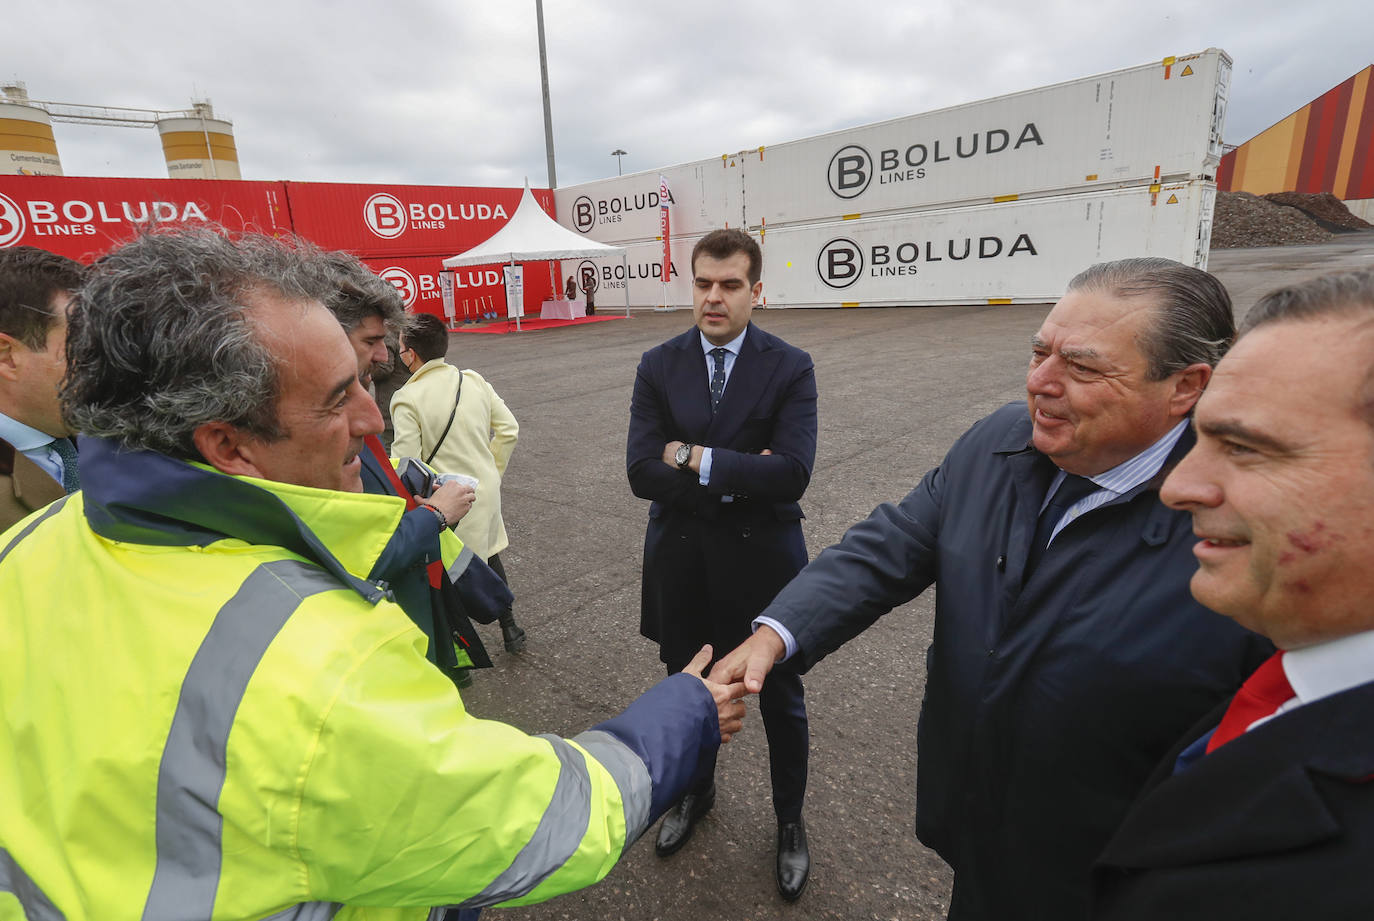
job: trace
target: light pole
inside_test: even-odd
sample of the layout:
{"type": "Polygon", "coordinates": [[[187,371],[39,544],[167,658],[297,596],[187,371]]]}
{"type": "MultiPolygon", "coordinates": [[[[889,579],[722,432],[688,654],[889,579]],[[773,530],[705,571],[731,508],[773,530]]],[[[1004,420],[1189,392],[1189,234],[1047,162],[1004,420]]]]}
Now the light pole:
{"type": "Polygon", "coordinates": [[[618,176],[623,175],[621,167],[621,158],[628,153],[625,150],[617,148],[610,153],[617,158],[617,168],[618,176]]]}
{"type": "Polygon", "coordinates": [[[550,190],[557,188],[556,179],[553,136],[544,23],[542,7],[542,0],[535,0],[542,94],[542,100],[544,121],[548,182],[550,190]]]}

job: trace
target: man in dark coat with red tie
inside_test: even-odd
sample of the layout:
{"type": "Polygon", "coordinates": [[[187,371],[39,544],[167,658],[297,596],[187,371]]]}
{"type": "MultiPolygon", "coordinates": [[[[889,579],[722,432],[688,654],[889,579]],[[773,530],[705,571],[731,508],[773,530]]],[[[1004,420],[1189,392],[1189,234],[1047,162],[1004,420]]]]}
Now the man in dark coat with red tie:
{"type": "Polygon", "coordinates": [[[1094,918],[1103,921],[1217,919],[1354,919],[1374,916],[1374,634],[1374,270],[1321,278],[1269,294],[1251,310],[1235,348],[1220,363],[1195,415],[1198,443],[1165,482],[1160,496],[1172,507],[1192,513],[1198,568],[1190,583],[1194,596],[1209,608],[1271,638],[1280,651],[1254,674],[1231,700],[1200,721],[1166,757],[1100,859],[1094,875],[1094,918]]]}
{"type": "Polygon", "coordinates": [[[1220,283],[1203,271],[1161,258],[1098,264],[1077,275],[1031,339],[1025,401],[1003,406],[974,425],[902,501],[880,506],[810,564],[761,614],[759,630],[712,671],[743,676],[751,689],[779,658],[807,669],[885,614],[935,585],[936,617],[917,732],[916,835],[951,865],[955,880],[948,917],[957,921],[1085,921],[1091,865],[1171,741],[1223,699],[1273,650],[1265,640],[1207,612],[1187,592],[1193,567],[1189,518],[1159,503],[1159,483],[1192,443],[1187,418],[1235,331],[1229,298],[1220,283]]]}
{"type": "MultiPolygon", "coordinates": [[[[627,448],[627,473],[634,495],[651,500],[645,541],[640,632],[660,645],[660,657],[670,673],[679,671],[706,642],[720,654],[748,637],[751,620],[807,562],[799,502],[809,482],[817,441],[817,393],[812,362],[808,354],[749,322],[762,293],[762,256],[758,243],[740,230],[717,230],[699,239],[692,253],[695,327],[644,354],[635,379],[627,448]]],[[[790,901],[800,897],[809,874],[809,852],[802,815],[809,741],[801,679],[793,667],[775,670],[760,695],[760,712],[768,740],[774,805],[778,823],[777,884],[782,897],[790,901]]],[[[704,781],[667,814],[655,845],[664,858],[682,848],[697,821],[713,806],[716,794],[712,772],[706,772],[704,781]]]]}

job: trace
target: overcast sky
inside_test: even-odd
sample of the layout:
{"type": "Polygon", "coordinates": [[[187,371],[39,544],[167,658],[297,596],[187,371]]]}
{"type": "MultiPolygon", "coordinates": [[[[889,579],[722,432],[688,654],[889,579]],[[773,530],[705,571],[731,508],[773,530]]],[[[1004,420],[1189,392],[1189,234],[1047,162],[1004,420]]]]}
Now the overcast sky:
{"type": "MultiPolygon", "coordinates": [[[[1367,0],[1190,0],[1054,2],[924,0],[921,4],[840,0],[648,2],[644,0],[546,0],[544,6],[558,180],[564,186],[616,174],[615,148],[625,149],[624,172],[652,169],[1134,66],[1217,46],[1235,61],[1226,139],[1240,144],[1374,60],[1374,23],[1367,0]]],[[[178,3],[38,0],[10,3],[0,22],[0,81],[23,80],[32,98],[82,104],[177,109],[208,96],[218,115],[233,121],[243,178],[491,186],[547,185],[534,0],[333,0],[329,3],[253,0],[178,3]]],[[[166,177],[157,135],[150,130],[56,124],[54,130],[66,175],[166,177]]]]}

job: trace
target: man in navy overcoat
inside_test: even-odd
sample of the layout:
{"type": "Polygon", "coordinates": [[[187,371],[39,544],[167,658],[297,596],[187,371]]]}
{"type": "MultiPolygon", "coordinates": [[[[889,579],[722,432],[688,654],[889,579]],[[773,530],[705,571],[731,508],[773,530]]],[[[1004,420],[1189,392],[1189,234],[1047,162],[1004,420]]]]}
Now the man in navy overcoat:
{"type": "MultiPolygon", "coordinates": [[[[817,440],[817,394],[810,356],[749,322],[761,294],[762,255],[756,242],[740,230],[719,230],[702,237],[692,252],[695,327],[644,354],[636,375],[627,448],[627,472],[634,494],[651,501],[644,551],[641,633],[660,644],[660,657],[670,673],[680,671],[705,642],[720,654],[749,637],[751,620],[807,562],[799,501],[809,482],[817,440]]],[[[760,710],[769,744],[774,805],[779,825],[777,872],[779,892],[788,900],[799,898],[809,873],[809,853],[801,814],[806,780],[808,733],[801,680],[795,668],[781,667],[771,674],[760,695],[760,710]]],[[[660,856],[670,856],[686,842],[696,821],[715,804],[714,772],[705,772],[706,781],[666,816],[655,847],[660,856]]]]}

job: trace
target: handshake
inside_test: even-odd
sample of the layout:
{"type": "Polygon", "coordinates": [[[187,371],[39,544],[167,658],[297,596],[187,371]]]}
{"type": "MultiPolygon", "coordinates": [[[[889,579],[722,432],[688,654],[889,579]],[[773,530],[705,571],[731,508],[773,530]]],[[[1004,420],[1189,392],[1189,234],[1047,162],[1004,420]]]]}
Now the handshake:
{"type": "Polygon", "coordinates": [[[770,627],[761,626],[750,638],[715,663],[708,676],[702,674],[713,658],[711,645],[704,646],[682,672],[701,679],[717,704],[722,744],[726,743],[741,730],[745,711],[743,697],[747,694],[757,694],[761,689],[767,674],[786,650],[781,637],[770,627]]]}

